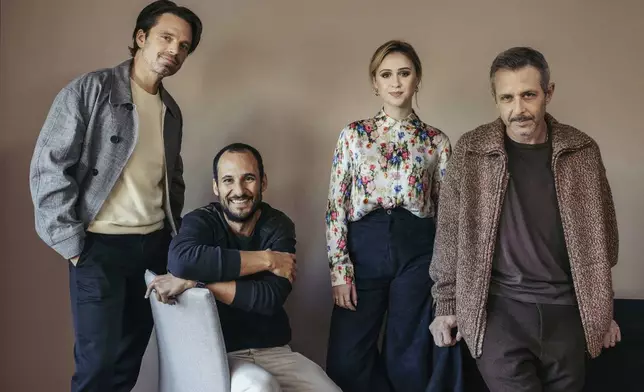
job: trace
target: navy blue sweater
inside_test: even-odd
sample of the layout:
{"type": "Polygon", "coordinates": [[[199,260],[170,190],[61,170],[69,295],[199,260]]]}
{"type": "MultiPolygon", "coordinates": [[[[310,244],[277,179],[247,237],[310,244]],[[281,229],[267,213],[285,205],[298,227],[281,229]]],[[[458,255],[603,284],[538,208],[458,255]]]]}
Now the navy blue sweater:
{"type": "Polygon", "coordinates": [[[179,233],[171,242],[168,261],[168,269],[175,277],[207,283],[236,281],[236,292],[233,302],[229,305],[217,301],[227,352],[245,349],[278,347],[289,343],[291,336],[289,320],[283,305],[292,288],[291,283],[286,279],[267,271],[243,277],[239,275],[241,266],[240,251],[257,251],[269,249],[276,251],[295,253],[295,230],[293,222],[283,213],[264,203],[260,204],[261,215],[251,237],[239,237],[231,231],[224,218],[220,203],[213,203],[205,207],[200,208],[184,216],[179,233]]]}

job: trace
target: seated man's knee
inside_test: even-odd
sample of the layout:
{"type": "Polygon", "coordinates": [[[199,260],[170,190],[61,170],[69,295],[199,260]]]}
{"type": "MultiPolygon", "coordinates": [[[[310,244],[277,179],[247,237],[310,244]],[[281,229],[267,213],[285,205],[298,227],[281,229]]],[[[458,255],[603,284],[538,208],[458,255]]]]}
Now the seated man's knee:
{"type": "Polygon", "coordinates": [[[273,375],[261,367],[252,363],[240,360],[230,360],[231,392],[280,392],[281,390],[279,384],[273,375]]]}
{"type": "Polygon", "coordinates": [[[317,364],[300,353],[294,353],[295,362],[298,364],[295,373],[295,377],[305,380],[308,384],[305,390],[310,390],[322,392],[342,392],[327,373],[317,364]]]}
{"type": "Polygon", "coordinates": [[[252,385],[251,385],[243,391],[250,392],[282,392],[279,384],[275,378],[269,374],[266,376],[258,377],[252,381],[252,385]]]}

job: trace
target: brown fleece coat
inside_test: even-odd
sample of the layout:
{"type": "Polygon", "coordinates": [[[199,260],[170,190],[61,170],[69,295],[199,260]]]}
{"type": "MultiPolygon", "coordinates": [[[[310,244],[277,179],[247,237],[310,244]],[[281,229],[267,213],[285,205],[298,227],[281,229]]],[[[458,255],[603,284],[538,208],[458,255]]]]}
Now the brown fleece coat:
{"type": "MultiPolygon", "coordinates": [[[[500,118],[462,136],[455,148],[441,187],[436,241],[430,274],[435,283],[432,289],[437,315],[456,315],[459,330],[475,358],[481,356],[487,318],[486,307],[498,226],[508,180],[507,156],[504,145],[505,126],[500,118]]],[[[559,123],[547,113],[546,120],[551,131],[553,153],[552,164],[557,197],[571,268],[574,287],[586,339],[587,350],[591,357],[597,357],[601,352],[604,334],[608,331],[613,314],[613,295],[611,269],[618,260],[618,232],[613,199],[598,146],[595,141],[582,132],[570,126],[559,123]]]]}

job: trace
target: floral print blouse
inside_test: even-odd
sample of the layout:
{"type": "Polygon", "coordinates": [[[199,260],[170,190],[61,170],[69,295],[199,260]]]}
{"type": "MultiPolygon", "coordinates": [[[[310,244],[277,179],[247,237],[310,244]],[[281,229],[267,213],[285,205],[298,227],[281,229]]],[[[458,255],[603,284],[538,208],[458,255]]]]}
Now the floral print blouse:
{"type": "Polygon", "coordinates": [[[348,223],[359,220],[374,210],[381,208],[388,209],[401,207],[422,218],[434,216],[437,205],[439,190],[451,152],[450,140],[443,132],[422,122],[414,112],[402,120],[395,120],[382,110],[373,118],[351,123],[341,131],[333,157],[326,216],[326,227],[327,249],[333,286],[352,283],[354,275],[353,265],[350,259],[347,242],[348,223]]]}

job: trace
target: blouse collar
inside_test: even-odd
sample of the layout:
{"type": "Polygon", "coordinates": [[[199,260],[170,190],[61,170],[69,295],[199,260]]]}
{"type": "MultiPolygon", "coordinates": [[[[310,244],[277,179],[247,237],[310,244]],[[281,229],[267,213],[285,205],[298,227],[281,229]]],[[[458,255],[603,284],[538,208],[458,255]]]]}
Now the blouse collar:
{"type": "Polygon", "coordinates": [[[392,127],[399,124],[402,126],[409,126],[418,127],[420,124],[420,120],[416,113],[412,109],[412,111],[408,116],[401,120],[397,120],[385,113],[384,108],[382,108],[374,118],[377,126],[379,128],[382,126],[392,127]]]}

